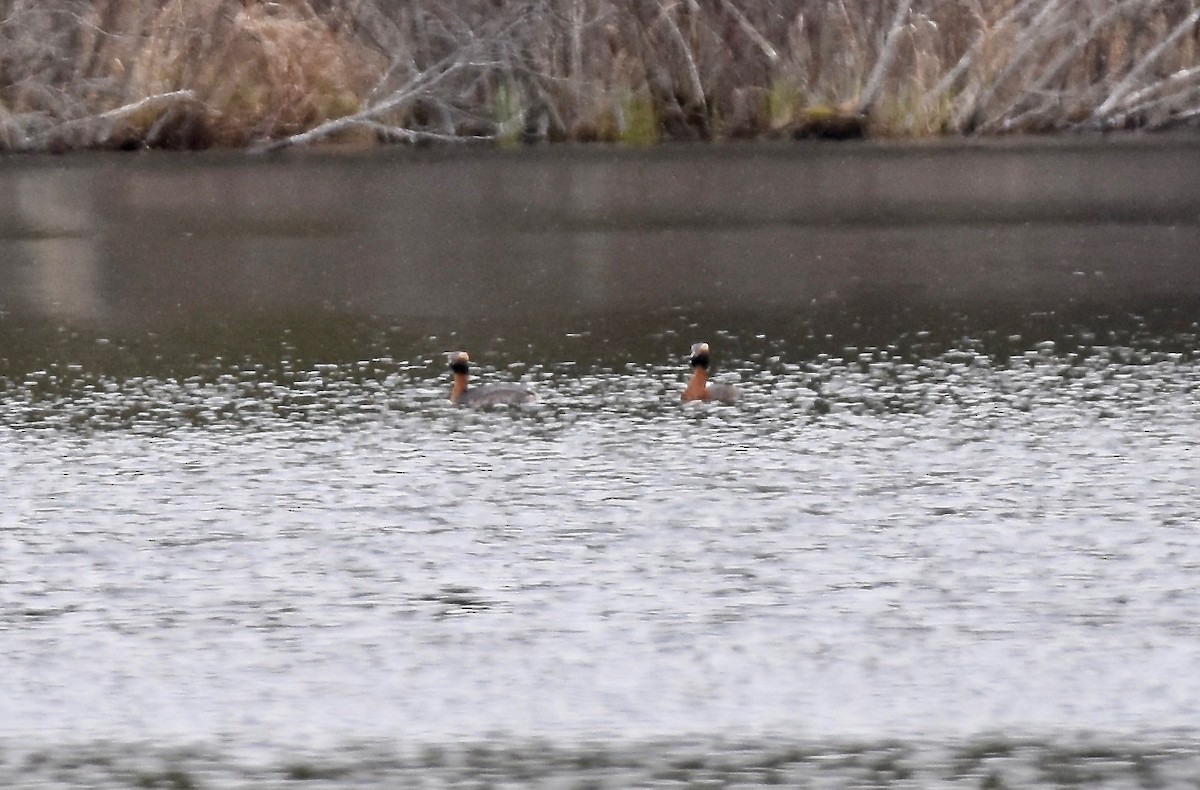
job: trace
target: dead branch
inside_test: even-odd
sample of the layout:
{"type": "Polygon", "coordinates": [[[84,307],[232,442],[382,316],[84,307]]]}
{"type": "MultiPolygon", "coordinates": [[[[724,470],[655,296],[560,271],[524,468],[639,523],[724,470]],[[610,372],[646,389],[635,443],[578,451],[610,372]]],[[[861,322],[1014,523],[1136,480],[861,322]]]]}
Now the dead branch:
{"type": "MultiPolygon", "coordinates": [[[[1192,84],[1178,90],[1136,105],[1132,105],[1113,118],[1113,122],[1120,122],[1127,118],[1135,118],[1148,115],[1152,112],[1178,104],[1186,104],[1200,98],[1200,85],[1192,84]]],[[[1177,119],[1189,117],[1193,112],[1189,109],[1184,109],[1184,114],[1175,116],[1177,119]]]]}
{"type": "Polygon", "coordinates": [[[760,50],[773,66],[779,62],[780,57],[777,51],[770,43],[753,25],[743,12],[735,6],[731,0],[720,0],[722,7],[732,16],[744,33],[760,50]]]}
{"type": "Polygon", "coordinates": [[[185,89],[153,95],[111,110],[101,113],[95,117],[99,120],[114,121],[130,116],[150,107],[162,105],[171,105],[179,103],[193,103],[198,101],[195,92],[189,89],[185,89]]]}
{"type": "Polygon", "coordinates": [[[867,114],[878,96],[897,50],[897,45],[904,22],[911,10],[911,3],[907,0],[898,0],[894,14],[885,36],[884,44],[868,79],[859,103],[858,112],[863,115],[867,114]]]}
{"type": "Polygon", "coordinates": [[[492,135],[468,135],[448,134],[409,129],[370,120],[362,120],[359,126],[379,134],[382,138],[412,143],[425,141],[438,142],[452,142],[457,143],[477,141],[482,142],[494,140],[492,135]]]}
{"type": "Polygon", "coordinates": [[[693,53],[674,18],[674,9],[678,2],[673,2],[663,6],[659,17],[666,26],[671,38],[678,48],[685,63],[691,95],[691,100],[702,107],[706,102],[706,94],[693,53]]]}
{"type": "Polygon", "coordinates": [[[383,98],[354,113],[326,121],[308,130],[252,147],[251,153],[266,153],[288,147],[308,144],[354,128],[384,129],[389,136],[413,139],[478,139],[449,135],[438,135],[383,124],[379,119],[402,106],[424,97],[433,96],[435,88],[454,77],[471,70],[482,71],[503,66],[499,60],[478,58],[485,50],[495,47],[506,39],[513,29],[526,19],[526,14],[514,13],[511,18],[501,21],[494,30],[471,34],[466,42],[432,66],[411,77],[402,85],[383,98]]]}
{"type": "Polygon", "coordinates": [[[1016,49],[1005,66],[986,88],[955,114],[953,126],[959,129],[977,127],[980,117],[999,91],[1036,52],[1048,41],[1061,35],[1068,26],[1062,21],[1068,10],[1069,0],[1048,0],[1027,25],[1027,32],[1018,42],[1016,49]]]}
{"type": "Polygon", "coordinates": [[[251,153],[265,153],[288,147],[308,144],[359,126],[373,127],[379,125],[377,118],[406,103],[430,93],[433,88],[453,75],[478,64],[455,60],[448,63],[444,61],[436,66],[420,73],[405,85],[377,103],[355,113],[324,122],[306,131],[262,144],[251,148],[251,153]]]}
{"type": "Polygon", "coordinates": [[[1191,82],[1195,77],[1200,77],[1200,66],[1179,71],[1160,81],[1140,90],[1126,95],[1118,104],[1123,108],[1136,107],[1141,102],[1158,92],[1191,82]]]}
{"type": "Polygon", "coordinates": [[[1105,100],[1093,112],[1090,120],[1094,123],[1103,123],[1113,112],[1125,95],[1132,90],[1145,71],[1158,60],[1165,51],[1200,22],[1200,8],[1197,8],[1183,20],[1161,41],[1146,54],[1113,89],[1105,100]]]}
{"type": "Polygon", "coordinates": [[[157,114],[159,123],[182,105],[201,106],[195,92],[188,90],[177,90],[145,97],[141,99],[101,113],[79,117],[57,124],[41,132],[38,136],[45,140],[64,139],[80,131],[97,130],[86,136],[90,145],[102,145],[110,142],[114,131],[122,120],[144,112],[157,114]]]}
{"type": "MultiPolygon", "coordinates": [[[[998,128],[1006,131],[1018,127],[1024,119],[1025,112],[1014,118],[1011,114],[1018,108],[1030,104],[1030,98],[1044,94],[1050,84],[1057,80],[1073,63],[1081,51],[1092,41],[1095,36],[1116,18],[1125,13],[1131,8],[1144,4],[1144,0],[1126,0],[1109,9],[1094,20],[1087,29],[1075,31],[1073,41],[1061,50],[1055,58],[1041,70],[1039,76],[1023,86],[1019,94],[1015,97],[989,121],[983,122],[976,131],[984,132],[998,128]]],[[[1033,114],[1038,114],[1044,110],[1040,109],[1033,114]]]]}

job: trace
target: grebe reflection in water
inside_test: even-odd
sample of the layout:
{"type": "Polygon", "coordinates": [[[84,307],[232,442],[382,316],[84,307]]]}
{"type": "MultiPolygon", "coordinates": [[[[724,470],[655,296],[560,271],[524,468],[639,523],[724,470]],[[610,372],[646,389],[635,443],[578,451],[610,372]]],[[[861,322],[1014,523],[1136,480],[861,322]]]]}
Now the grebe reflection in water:
{"type": "Polygon", "coordinates": [[[447,352],[448,365],[453,373],[453,383],[449,398],[455,404],[471,407],[481,407],[495,405],[521,404],[536,401],[537,395],[531,390],[514,384],[501,384],[487,385],[473,388],[468,385],[469,357],[465,351],[447,352]]]}

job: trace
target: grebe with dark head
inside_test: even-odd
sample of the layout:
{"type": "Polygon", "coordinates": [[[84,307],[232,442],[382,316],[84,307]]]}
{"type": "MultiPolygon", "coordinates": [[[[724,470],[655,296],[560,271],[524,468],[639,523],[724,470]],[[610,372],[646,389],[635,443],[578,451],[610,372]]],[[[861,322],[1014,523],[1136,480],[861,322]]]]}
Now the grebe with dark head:
{"type": "Polygon", "coordinates": [[[472,407],[479,407],[495,405],[521,404],[536,401],[537,395],[531,390],[514,384],[497,384],[471,388],[468,383],[469,357],[465,351],[447,352],[448,365],[453,373],[453,383],[449,398],[455,404],[472,407]]]}
{"type": "Polygon", "coordinates": [[[690,363],[693,369],[693,374],[684,391],[682,397],[682,401],[714,401],[726,404],[735,404],[741,395],[736,386],[708,381],[708,370],[710,362],[709,345],[702,342],[692,346],[691,351],[690,363]]]}

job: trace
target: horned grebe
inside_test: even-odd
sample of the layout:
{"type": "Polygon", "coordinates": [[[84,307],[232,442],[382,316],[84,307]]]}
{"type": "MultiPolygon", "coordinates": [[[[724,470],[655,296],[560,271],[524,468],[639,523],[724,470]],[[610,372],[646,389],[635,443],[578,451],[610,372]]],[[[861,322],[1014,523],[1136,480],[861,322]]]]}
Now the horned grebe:
{"type": "Polygon", "coordinates": [[[727,404],[734,404],[740,397],[740,391],[735,386],[719,383],[709,383],[708,378],[708,367],[710,363],[708,343],[699,343],[692,346],[690,362],[694,373],[682,395],[682,401],[715,401],[727,404]]]}
{"type": "Polygon", "coordinates": [[[449,399],[456,404],[473,407],[534,402],[538,398],[533,391],[517,385],[499,384],[470,388],[468,382],[469,357],[466,352],[459,351],[447,353],[448,364],[454,375],[449,399]]]}

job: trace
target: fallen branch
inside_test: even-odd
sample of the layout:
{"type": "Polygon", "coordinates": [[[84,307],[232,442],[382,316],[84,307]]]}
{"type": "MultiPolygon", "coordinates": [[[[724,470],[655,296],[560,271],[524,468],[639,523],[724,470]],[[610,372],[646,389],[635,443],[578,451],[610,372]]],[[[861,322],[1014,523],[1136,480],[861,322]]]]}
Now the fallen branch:
{"type": "MultiPolygon", "coordinates": [[[[191,89],[183,89],[149,96],[139,100],[102,113],[94,117],[99,120],[116,121],[142,111],[148,107],[161,104],[169,104],[173,106],[179,103],[198,103],[197,95],[191,89]]],[[[75,123],[90,120],[86,118],[67,123],[75,123]]]]}
{"type": "Polygon", "coordinates": [[[1140,90],[1126,95],[1119,103],[1124,108],[1132,107],[1156,93],[1179,84],[1188,82],[1196,77],[1200,77],[1200,66],[1179,71],[1160,81],[1140,90]]]}
{"type": "Polygon", "coordinates": [[[265,153],[292,146],[308,144],[356,127],[382,126],[377,119],[405,103],[428,94],[431,89],[454,74],[476,64],[461,62],[454,62],[447,65],[443,63],[421,73],[380,102],[355,113],[324,122],[308,130],[250,148],[252,153],[265,153]]]}
{"type": "Polygon", "coordinates": [[[1113,89],[1106,100],[1093,112],[1090,120],[1095,124],[1104,122],[1141,77],[1143,72],[1151,66],[1168,48],[1200,22],[1200,8],[1197,8],[1182,21],[1160,42],[1145,55],[1113,89]]]}
{"type": "Polygon", "coordinates": [[[409,142],[431,141],[436,142],[452,142],[491,141],[496,138],[492,135],[458,135],[416,130],[384,124],[376,121],[365,120],[358,123],[361,127],[377,133],[384,137],[409,142]]]}
{"type": "Polygon", "coordinates": [[[691,49],[673,17],[674,7],[679,3],[673,2],[669,5],[664,5],[661,10],[660,17],[664,22],[671,36],[682,56],[687,70],[691,100],[699,106],[706,106],[706,95],[698,67],[691,49]]]}
{"type": "Polygon", "coordinates": [[[900,33],[903,29],[903,22],[911,10],[911,3],[907,0],[898,0],[894,14],[885,36],[884,44],[868,80],[859,103],[858,111],[859,115],[866,115],[878,96],[896,53],[900,33]]]}
{"type": "Polygon", "coordinates": [[[44,140],[60,140],[81,129],[98,129],[91,137],[87,145],[102,145],[110,141],[114,130],[121,121],[142,112],[161,109],[159,120],[168,115],[182,105],[202,105],[193,91],[185,89],[152,95],[101,113],[79,117],[57,124],[44,130],[37,136],[44,140]]]}
{"type": "MultiPolygon", "coordinates": [[[[511,17],[498,23],[493,30],[470,34],[470,40],[433,65],[418,73],[384,98],[354,113],[326,121],[308,130],[254,146],[250,149],[251,153],[266,153],[293,146],[308,144],[353,128],[365,128],[408,139],[434,139],[451,141],[475,139],[491,139],[490,136],[463,136],[430,133],[382,123],[379,119],[407,103],[433,94],[434,89],[451,78],[469,70],[483,71],[505,65],[497,60],[475,60],[480,51],[497,46],[517,26],[527,20],[534,7],[530,6],[514,12],[511,17]]],[[[395,63],[389,73],[395,72],[395,63]]]]}
{"type": "MultiPolygon", "coordinates": [[[[1012,113],[1029,104],[1032,98],[1045,94],[1049,85],[1060,78],[1071,66],[1076,58],[1105,26],[1131,8],[1143,4],[1145,0],[1125,0],[1109,9],[1094,20],[1086,30],[1075,30],[1073,41],[1068,45],[1044,68],[1036,79],[1022,88],[1021,92],[990,120],[980,125],[976,131],[986,132],[997,127],[1007,132],[1019,127],[1031,113],[1023,111],[1014,117],[1012,113]]],[[[1045,109],[1044,100],[1042,107],[1033,112],[1034,116],[1045,109]]]]}
{"type": "Polygon", "coordinates": [[[933,106],[960,78],[974,63],[974,60],[990,38],[1001,32],[1038,0],[1025,0],[1011,9],[989,30],[980,30],[976,35],[971,45],[951,70],[944,75],[934,87],[922,97],[922,106],[927,108],[933,106]]]}
{"type": "Polygon", "coordinates": [[[1200,118],[1200,105],[1175,115],[1173,120],[1177,122],[1189,121],[1195,118],[1200,118]]]}
{"type": "MultiPolygon", "coordinates": [[[[1185,104],[1200,98],[1200,85],[1191,85],[1182,89],[1130,107],[1124,110],[1118,115],[1113,117],[1112,122],[1120,122],[1128,118],[1144,115],[1152,111],[1178,103],[1185,104]]],[[[1182,115],[1173,116],[1177,119],[1189,117],[1193,110],[1185,109],[1182,115]]]]}
{"type": "Polygon", "coordinates": [[[1048,0],[1026,27],[1027,34],[1018,40],[1016,50],[1009,59],[1006,65],[987,87],[966,106],[960,109],[953,119],[953,126],[958,129],[973,130],[978,127],[982,115],[1003,86],[1047,40],[1061,35],[1070,26],[1061,22],[1068,10],[1068,2],[1064,0],[1048,0]]]}
{"type": "Polygon", "coordinates": [[[729,0],[721,0],[722,7],[731,15],[745,34],[760,50],[773,66],[779,62],[780,57],[777,51],[769,42],[753,25],[743,12],[739,9],[729,0]]]}

